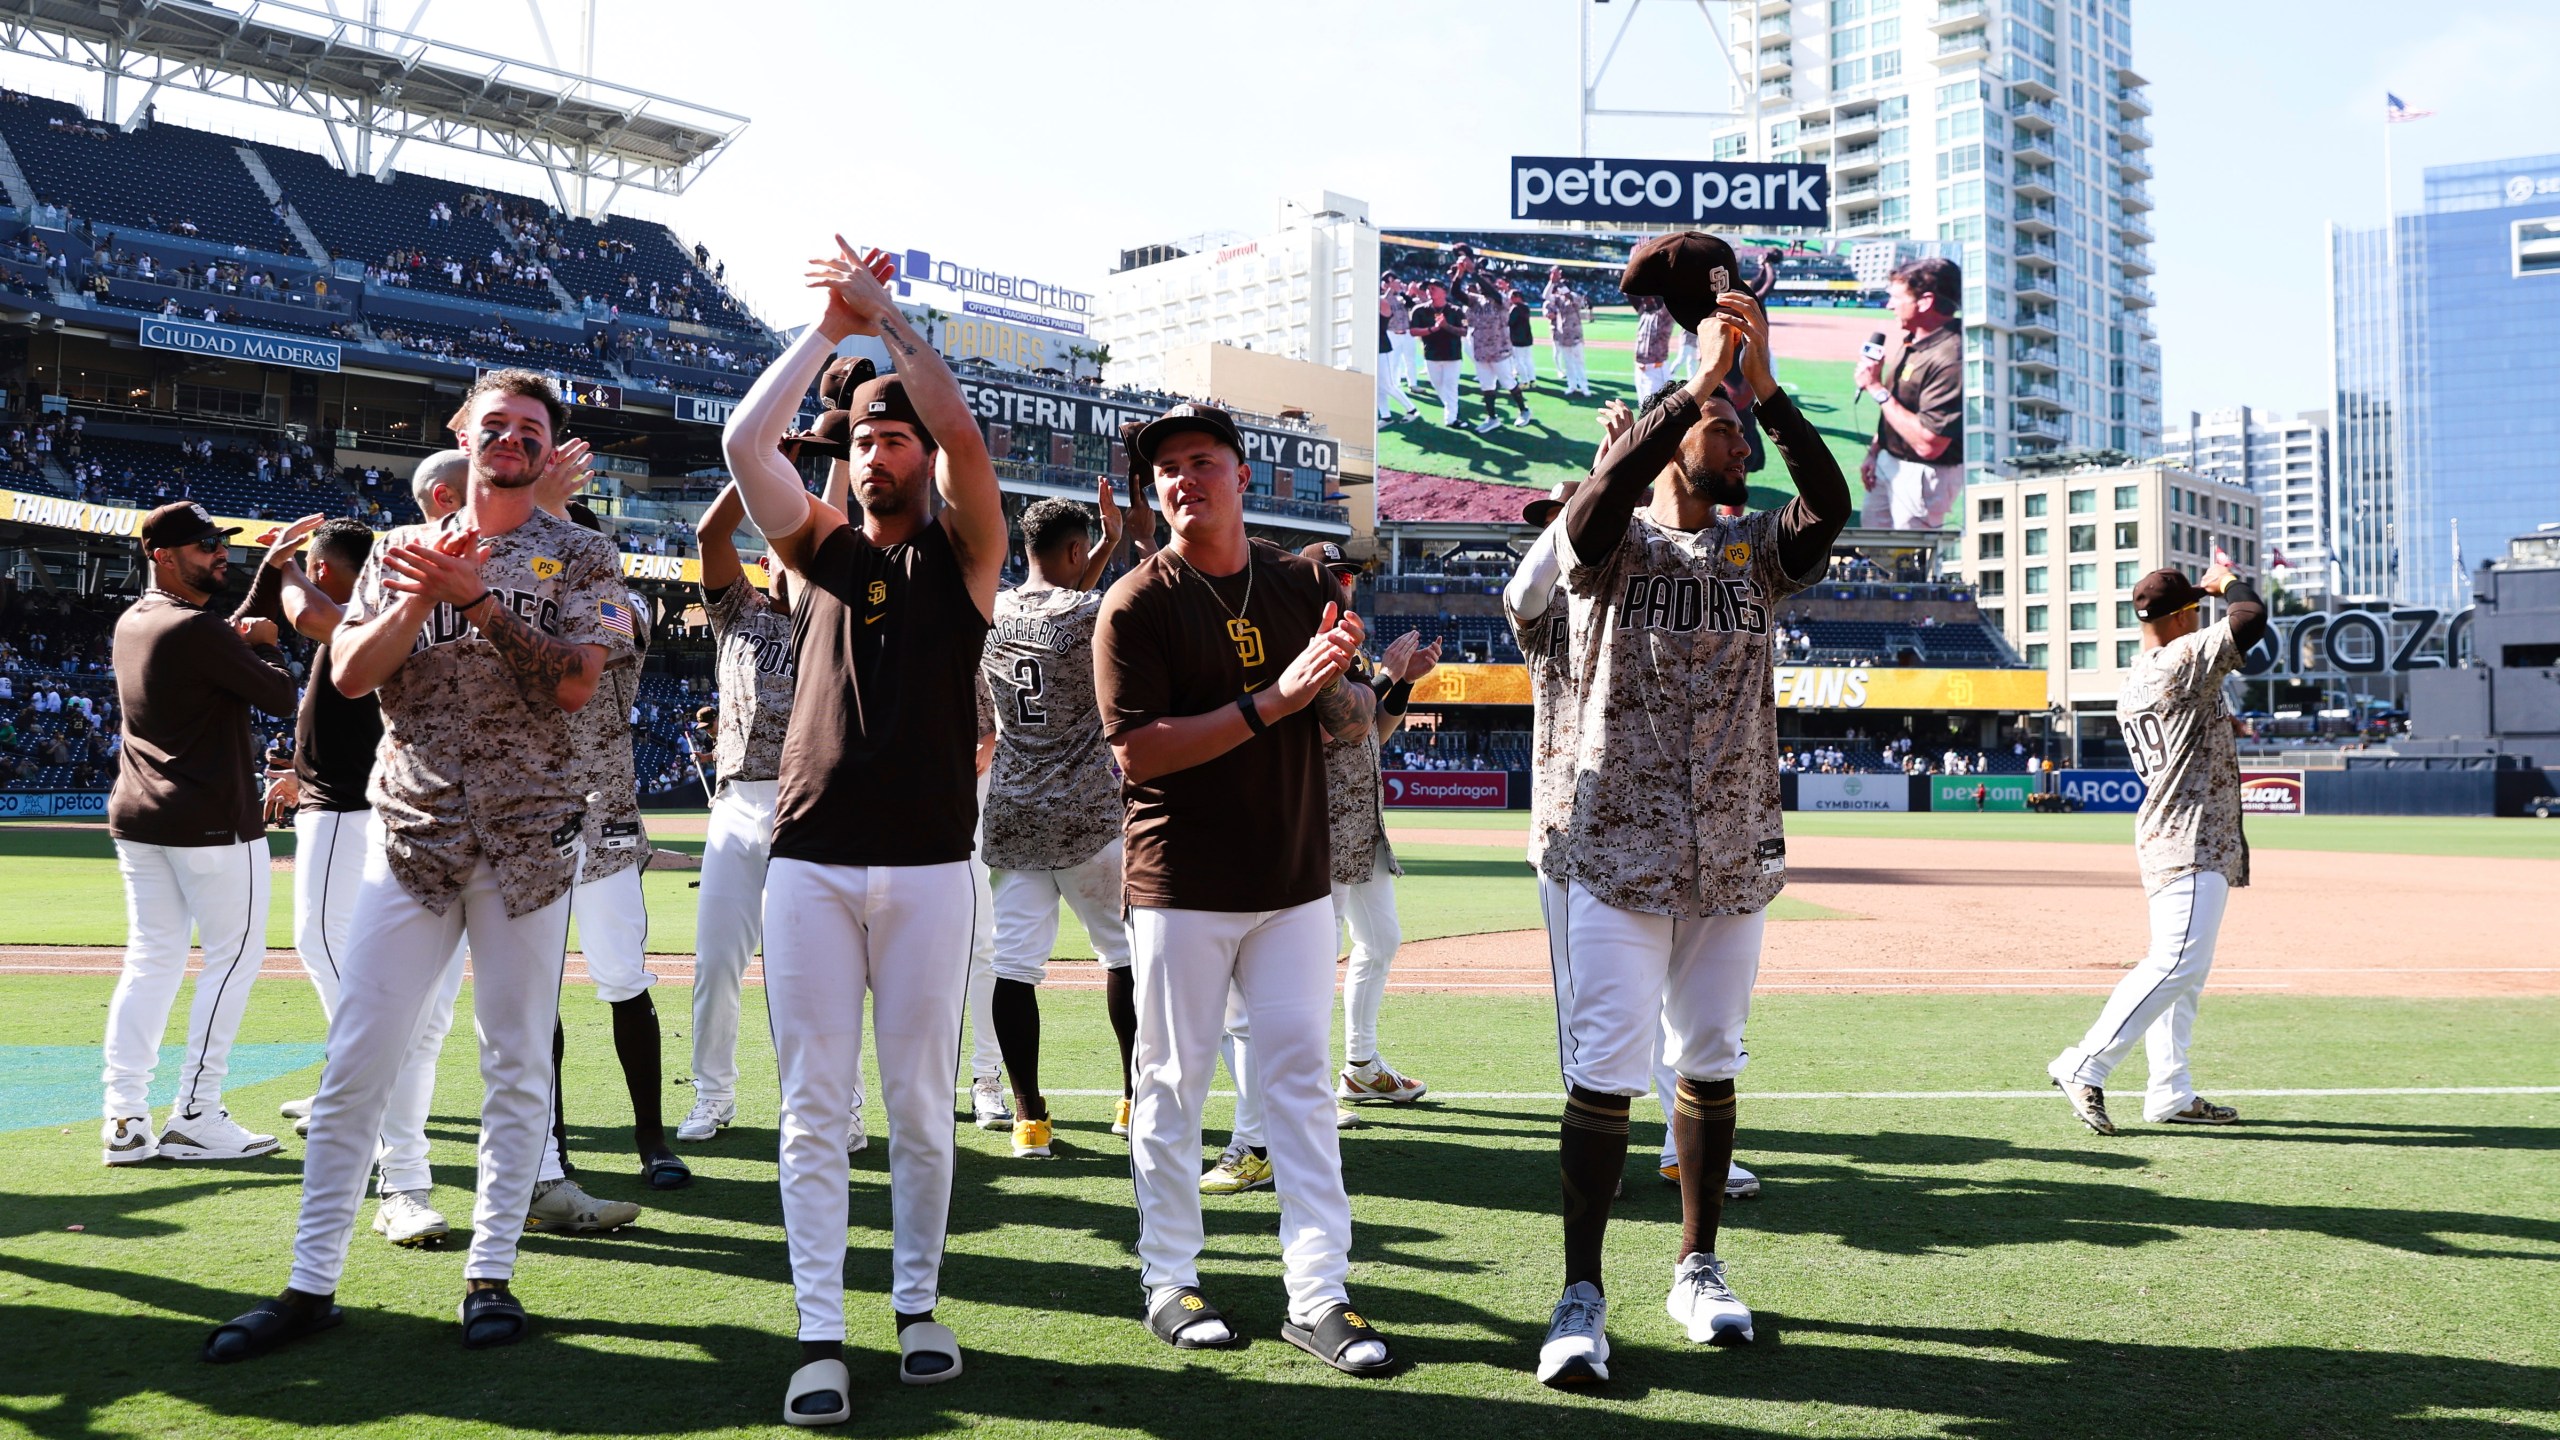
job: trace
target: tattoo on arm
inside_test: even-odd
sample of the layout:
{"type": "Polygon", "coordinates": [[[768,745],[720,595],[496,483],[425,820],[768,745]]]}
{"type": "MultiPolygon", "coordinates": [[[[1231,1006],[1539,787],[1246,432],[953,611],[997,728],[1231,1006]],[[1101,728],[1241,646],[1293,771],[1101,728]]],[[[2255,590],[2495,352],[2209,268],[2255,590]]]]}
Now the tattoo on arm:
{"type": "Polygon", "coordinates": [[[583,648],[545,636],[501,603],[491,599],[487,618],[474,622],[510,670],[541,693],[556,698],[563,682],[583,672],[583,648]]]}
{"type": "Polygon", "coordinates": [[[1337,679],[1316,697],[1314,703],[1320,724],[1328,735],[1338,739],[1351,739],[1371,723],[1375,695],[1366,686],[1337,679]]]}

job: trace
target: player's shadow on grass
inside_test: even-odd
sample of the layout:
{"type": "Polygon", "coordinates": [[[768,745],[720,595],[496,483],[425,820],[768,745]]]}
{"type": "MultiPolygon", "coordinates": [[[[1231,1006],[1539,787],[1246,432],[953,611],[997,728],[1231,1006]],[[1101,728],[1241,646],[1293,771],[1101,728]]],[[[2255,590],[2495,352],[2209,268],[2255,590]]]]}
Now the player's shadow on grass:
{"type": "MultiPolygon", "coordinates": [[[[1605,1424],[1609,1435],[1651,1440],[1783,1433],[1730,1420],[1738,1405],[1767,1405],[1779,1425],[1851,1409],[1906,1413],[1925,1428],[1989,1440],[2097,1433],[2364,1435],[2386,1431],[2455,1440],[2515,1433],[2500,1417],[2548,1412],[2560,1369],[2439,1354],[2285,1346],[2246,1349],[2047,1335],[2018,1329],[1878,1326],[1761,1313],[1765,1342],[1745,1350],[1712,1352],[1678,1342],[1662,1319],[1630,1305],[1616,1322],[1615,1382],[1590,1399],[1542,1391],[1527,1374],[1542,1316],[1478,1316],[1461,1302],[1396,1292],[1374,1308],[1454,1333],[1397,1335],[1408,1369],[1386,1382],[1348,1382],[1273,1341],[1260,1299],[1236,1310],[1252,1340],[1243,1352],[1175,1355],[1145,1336],[1136,1320],[1073,1331],[1074,1354],[1041,1348],[1047,1334],[964,1333],[968,1372],[949,1386],[899,1387],[885,1327],[858,1327],[849,1349],[857,1424],[864,1433],[916,1437],[992,1421],[1028,1426],[1076,1423],[1170,1440],[1196,1440],[1206,1427],[1228,1436],[1408,1433],[1552,1436],[1560,1425],[1605,1424]],[[1595,1410],[1595,1401],[1680,1398],[1674,1419],[1595,1410]]],[[[61,1440],[126,1429],[138,1397],[171,1396],[198,1426],[391,1426],[416,1433],[465,1424],[513,1433],[682,1435],[775,1422],[782,1386],[798,1356],[787,1335],[733,1325],[543,1320],[521,1347],[464,1353],[450,1318],[356,1308],[347,1326],[250,1364],[210,1368],[196,1358],[205,1333],[247,1300],[186,1281],[113,1269],[10,1260],[7,1267],[31,1281],[126,1301],[117,1313],[22,1302],[0,1304],[14,1363],[0,1371],[0,1409],[32,1436],[61,1440]]]]}
{"type": "Polygon", "coordinates": [[[29,1195],[0,1193],[0,1239],[33,1234],[78,1231],[95,1239],[155,1238],[183,1233],[191,1227],[182,1219],[162,1219],[152,1212],[174,1211],[225,1192],[300,1185],[299,1164],[244,1162],[238,1166],[223,1166],[217,1178],[200,1170],[189,1172],[206,1178],[157,1184],[122,1192],[107,1189],[75,1194],[44,1193],[29,1195]],[[240,1171],[257,1164],[247,1175],[240,1171]]]}
{"type": "Polygon", "coordinates": [[[2484,1150],[2560,1151],[2560,1127],[2444,1125],[2377,1121],[2276,1119],[2254,1120],[2228,1127],[2170,1126],[2146,1127],[2146,1137],[2155,1132],[2164,1138],[2207,1139],[2224,1143],[2297,1142],[2361,1146],[2410,1147],[2476,1152],[2484,1150]]]}

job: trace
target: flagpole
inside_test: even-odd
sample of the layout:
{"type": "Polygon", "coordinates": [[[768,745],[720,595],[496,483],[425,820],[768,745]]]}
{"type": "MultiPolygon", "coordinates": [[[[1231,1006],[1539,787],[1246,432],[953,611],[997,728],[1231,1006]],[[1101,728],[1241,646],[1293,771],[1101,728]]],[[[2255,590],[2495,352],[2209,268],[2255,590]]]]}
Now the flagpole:
{"type": "MultiPolygon", "coordinates": [[[[2387,105],[2383,137],[2387,309],[2386,313],[2387,393],[2398,391],[2403,371],[2401,298],[2392,138],[2395,122],[2387,105]]],[[[2399,599],[2400,567],[2397,562],[2400,533],[2412,518],[2407,512],[2408,479],[2404,447],[2407,395],[2401,392],[2389,405],[2389,454],[2392,467],[2392,499],[2391,540],[2384,545],[2384,599],[2399,599]]]]}

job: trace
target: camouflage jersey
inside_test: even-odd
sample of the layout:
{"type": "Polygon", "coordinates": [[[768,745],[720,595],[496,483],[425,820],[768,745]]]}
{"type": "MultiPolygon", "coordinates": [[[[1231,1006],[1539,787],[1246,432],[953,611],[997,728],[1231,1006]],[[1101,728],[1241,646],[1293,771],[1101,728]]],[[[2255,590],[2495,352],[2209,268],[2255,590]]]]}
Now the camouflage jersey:
{"type": "Polygon", "coordinates": [[[1783,888],[1785,865],[1773,684],[1773,603],[1822,575],[1788,576],[1779,554],[1779,511],[1719,518],[1695,533],[1672,530],[1638,511],[1620,541],[1588,559],[1574,554],[1568,531],[1557,534],[1571,602],[1573,794],[1563,840],[1565,874],[1612,907],[1683,918],[1758,912],[1783,888]]]}
{"type": "Polygon", "coordinates": [[[1533,702],[1532,797],[1528,860],[1542,875],[1562,879],[1562,872],[1550,869],[1550,848],[1555,847],[1554,860],[1562,862],[1561,838],[1570,825],[1574,779],[1574,707],[1570,636],[1570,599],[1561,585],[1551,588],[1545,608],[1535,619],[1522,617],[1505,599],[1504,612],[1528,669],[1533,702]]]}
{"type": "Polygon", "coordinates": [[[1549,324],[1552,343],[1558,346],[1581,345],[1584,341],[1583,327],[1588,311],[1588,304],[1572,287],[1561,281],[1551,281],[1545,288],[1542,295],[1544,312],[1549,324]]]}
{"type": "Polygon", "coordinates": [[[704,591],[704,605],[715,643],[718,701],[716,764],[719,782],[776,780],[794,692],[796,667],[791,648],[791,620],[742,575],[719,592],[704,591]]]}
{"type": "Polygon", "coordinates": [[[586,854],[579,883],[595,883],[647,860],[650,850],[638,803],[631,715],[639,693],[649,614],[645,598],[627,592],[623,600],[634,644],[630,656],[608,662],[588,703],[570,716],[583,787],[589,802],[582,831],[586,854]]]}
{"type": "Polygon", "coordinates": [[[2140,655],[2121,687],[2116,712],[2134,767],[2147,786],[2136,820],[2136,854],[2147,894],[2178,878],[2201,871],[2221,874],[2234,888],[2249,884],[2249,852],[2243,831],[2237,753],[2221,694],[2221,680],[2245,662],[2228,618],[2140,655]]]}
{"type": "MultiPolygon", "coordinates": [[[[1383,829],[1380,747],[1374,723],[1349,740],[1326,736],[1324,750],[1328,794],[1333,883],[1348,885],[1367,883],[1382,873],[1391,876],[1403,874],[1383,829]]],[[[1382,690],[1377,673],[1364,657],[1355,657],[1353,667],[1345,672],[1343,683],[1365,684],[1382,690]]]]}
{"type": "Polygon", "coordinates": [[[1483,292],[1478,292],[1464,300],[1464,316],[1471,354],[1479,365],[1505,361],[1514,353],[1507,308],[1499,299],[1483,292]]]}
{"type": "MultiPolygon", "coordinates": [[[[477,629],[448,606],[437,605],[421,627],[411,652],[379,690],[385,733],[367,793],[385,829],[389,866],[405,891],[434,913],[444,914],[483,859],[495,870],[509,917],[520,917],[562,898],[575,880],[573,863],[585,802],[568,712],[521,680],[477,629]]],[[[613,625],[608,607],[629,604],[618,555],[608,540],[537,510],[520,527],[482,540],[490,554],[480,569],[481,582],[536,629],[561,643],[603,646],[608,666],[633,654],[632,636],[613,625]]],[[[391,608],[402,598],[384,585],[383,557],[394,544],[426,540],[463,522],[449,517],[433,526],[400,527],[373,549],[347,610],[347,624],[358,624],[391,608]]]]}
{"type": "Polygon", "coordinates": [[[1093,638],[1104,592],[1052,588],[999,592],[981,663],[981,681],[993,690],[997,744],[991,767],[984,825],[984,859],[992,869],[1062,870],[1086,863],[1121,834],[1124,811],[1094,692],[1093,638]]]}

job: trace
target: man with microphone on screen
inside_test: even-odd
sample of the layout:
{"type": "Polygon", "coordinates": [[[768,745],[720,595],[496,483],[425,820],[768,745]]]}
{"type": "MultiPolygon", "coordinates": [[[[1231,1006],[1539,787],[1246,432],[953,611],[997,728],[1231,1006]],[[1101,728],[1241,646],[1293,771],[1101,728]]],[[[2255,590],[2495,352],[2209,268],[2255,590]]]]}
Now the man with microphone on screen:
{"type": "Polygon", "coordinates": [[[1963,442],[1964,404],[1960,269],[1944,258],[1924,256],[1897,265],[1888,282],[1888,304],[1897,324],[1892,334],[1870,341],[1854,372],[1854,382],[1878,407],[1878,428],[1860,470],[1867,494],[1861,524],[1870,529],[1936,530],[1964,486],[1963,442]]]}

